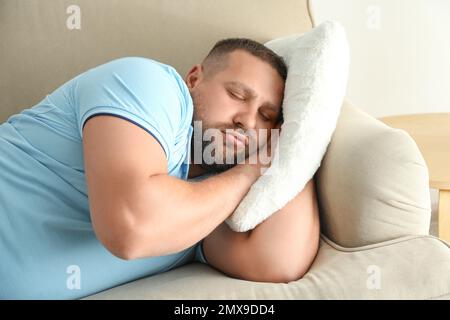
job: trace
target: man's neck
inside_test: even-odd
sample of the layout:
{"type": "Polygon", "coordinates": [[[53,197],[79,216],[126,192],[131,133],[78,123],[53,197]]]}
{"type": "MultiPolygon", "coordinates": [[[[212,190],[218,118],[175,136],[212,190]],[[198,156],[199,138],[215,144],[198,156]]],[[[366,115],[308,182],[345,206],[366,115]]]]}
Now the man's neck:
{"type": "Polygon", "coordinates": [[[207,172],[206,170],[202,168],[199,164],[193,164],[191,160],[191,165],[190,163],[189,168],[188,177],[189,179],[194,178],[203,174],[207,172]]]}
{"type": "Polygon", "coordinates": [[[191,147],[190,154],[190,162],[189,166],[188,179],[194,178],[203,174],[207,172],[206,170],[202,168],[200,164],[195,164],[194,161],[194,137],[192,137],[191,142],[190,149],[191,147]]]}

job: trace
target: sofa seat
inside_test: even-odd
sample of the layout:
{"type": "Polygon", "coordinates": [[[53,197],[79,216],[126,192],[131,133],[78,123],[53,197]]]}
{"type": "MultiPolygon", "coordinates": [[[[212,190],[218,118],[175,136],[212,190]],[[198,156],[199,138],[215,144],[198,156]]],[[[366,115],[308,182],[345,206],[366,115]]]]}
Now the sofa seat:
{"type": "Polygon", "coordinates": [[[211,267],[200,263],[194,262],[158,275],[141,279],[88,297],[85,299],[222,299],[226,300],[237,299],[450,299],[450,267],[449,244],[433,236],[421,235],[407,236],[362,247],[350,248],[341,247],[322,235],[319,250],[313,265],[302,279],[288,283],[266,283],[247,281],[231,278],[211,267]]]}

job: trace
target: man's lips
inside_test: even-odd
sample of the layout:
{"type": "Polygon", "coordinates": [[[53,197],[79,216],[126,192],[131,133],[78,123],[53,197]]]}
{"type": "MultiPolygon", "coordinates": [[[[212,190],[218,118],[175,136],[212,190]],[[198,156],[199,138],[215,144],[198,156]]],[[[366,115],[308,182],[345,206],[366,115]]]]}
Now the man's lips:
{"type": "Polygon", "coordinates": [[[226,130],[224,133],[226,139],[228,140],[232,143],[240,146],[244,146],[248,144],[248,137],[238,132],[234,131],[226,130]]]}

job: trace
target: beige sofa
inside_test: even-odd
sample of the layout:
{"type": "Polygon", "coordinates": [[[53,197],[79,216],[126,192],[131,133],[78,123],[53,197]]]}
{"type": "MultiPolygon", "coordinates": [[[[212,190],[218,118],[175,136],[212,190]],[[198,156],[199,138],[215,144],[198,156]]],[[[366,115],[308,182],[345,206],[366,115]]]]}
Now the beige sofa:
{"type": "MultiPolygon", "coordinates": [[[[321,218],[322,237],[319,252],[310,270],[302,279],[286,284],[262,283],[233,279],[206,265],[192,263],[159,275],[132,282],[91,296],[86,299],[316,299],[450,299],[450,245],[428,234],[430,219],[430,201],[427,167],[414,141],[403,131],[388,127],[349,103],[345,103],[333,138],[316,176],[321,218]]],[[[46,0],[40,1],[6,0],[0,2],[0,37],[2,41],[0,53],[0,121],[6,120],[8,116],[34,104],[65,81],[88,68],[121,56],[146,56],[173,65],[184,76],[190,66],[200,61],[214,43],[221,38],[237,36],[248,37],[264,42],[278,36],[306,31],[313,25],[306,0],[285,1],[265,0],[240,1],[236,0],[211,1],[207,0],[174,1],[170,0],[135,0],[131,1],[107,0],[46,0]]]]}

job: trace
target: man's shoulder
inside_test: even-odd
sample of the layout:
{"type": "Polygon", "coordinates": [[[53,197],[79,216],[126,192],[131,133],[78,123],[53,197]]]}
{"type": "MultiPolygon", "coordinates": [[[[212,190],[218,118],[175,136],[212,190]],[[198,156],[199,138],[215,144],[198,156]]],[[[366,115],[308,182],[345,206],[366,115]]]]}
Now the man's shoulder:
{"type": "Polygon", "coordinates": [[[136,56],[127,56],[118,58],[105,62],[94,67],[79,75],[78,78],[98,78],[113,79],[121,81],[126,84],[128,82],[135,83],[153,83],[156,85],[174,84],[178,85],[183,84],[185,85],[182,78],[175,69],[171,66],[149,58],[136,56]]]}
{"type": "Polygon", "coordinates": [[[116,59],[109,62],[113,72],[116,72],[129,82],[134,83],[138,82],[142,84],[149,85],[156,87],[158,92],[162,94],[166,93],[172,95],[176,92],[179,98],[189,106],[191,98],[186,84],[181,76],[173,66],[161,62],[150,58],[135,56],[129,56],[116,59]]]}
{"type": "Polygon", "coordinates": [[[111,60],[105,63],[108,64],[124,64],[130,66],[137,66],[152,67],[159,68],[163,69],[172,68],[171,66],[150,58],[139,56],[124,56],[126,57],[122,57],[111,60]]]}
{"type": "Polygon", "coordinates": [[[170,65],[161,62],[153,59],[144,57],[136,56],[126,56],[128,57],[123,57],[112,60],[100,66],[110,67],[109,68],[121,70],[125,67],[128,72],[133,72],[150,77],[155,76],[173,78],[181,78],[175,68],[170,65]]]}
{"type": "Polygon", "coordinates": [[[141,97],[147,97],[164,99],[167,103],[176,101],[170,99],[178,99],[189,109],[192,104],[190,94],[186,84],[174,67],[156,60],[150,58],[138,56],[128,56],[117,58],[96,66],[77,77],[78,81],[90,83],[96,82],[104,84],[108,84],[118,92],[124,91],[124,93],[131,92],[137,94],[141,97]]]}

